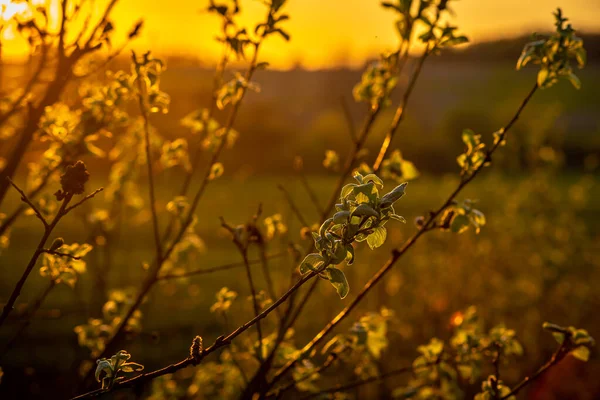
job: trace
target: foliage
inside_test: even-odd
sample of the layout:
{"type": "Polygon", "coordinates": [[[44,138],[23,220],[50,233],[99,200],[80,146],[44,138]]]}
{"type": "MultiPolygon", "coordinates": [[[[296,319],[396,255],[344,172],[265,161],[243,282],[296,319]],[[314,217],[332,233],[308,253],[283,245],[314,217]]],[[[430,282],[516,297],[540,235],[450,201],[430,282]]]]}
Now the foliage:
{"type": "Polygon", "coordinates": [[[581,85],[579,78],[575,75],[570,64],[573,58],[581,69],[585,64],[586,60],[586,50],[584,49],[582,39],[575,35],[575,31],[570,24],[564,25],[569,20],[564,17],[560,8],[554,14],[556,21],[555,23],[556,31],[553,35],[546,37],[535,35],[534,40],[526,45],[517,63],[517,70],[530,63],[541,65],[537,77],[537,83],[542,88],[547,88],[553,85],[561,78],[565,78],[569,80],[575,88],[579,89],[581,85]]]}
{"type": "MultiPolygon", "coordinates": [[[[16,129],[4,127],[17,116],[22,119],[25,100],[38,115],[25,125],[20,137],[37,143],[42,155],[29,165],[26,192],[11,180],[21,159],[18,154],[0,165],[25,204],[11,215],[0,214],[0,251],[10,247],[10,227],[22,211],[41,220],[45,232],[0,317],[1,329],[39,258],[43,258],[39,274],[50,281],[47,289],[20,314],[16,335],[7,344],[17,341],[56,284],[63,283],[78,291],[80,275],[89,270],[94,288],[92,299],[96,306],[74,330],[79,345],[87,350],[78,370],[84,388],[94,376],[101,387],[82,396],[90,397],[132,387],[137,392],[152,379],[152,398],[280,398],[290,389],[322,398],[346,398],[344,391],[407,372],[411,378],[380,387],[386,396],[408,399],[460,399],[479,389],[476,400],[516,399],[517,393],[567,356],[588,362],[595,342],[586,330],[546,323],[542,326],[559,342],[554,354],[534,373],[515,383],[499,370],[524,355],[524,335],[506,327],[498,315],[490,329],[473,306],[451,315],[448,338],[431,337],[441,326],[420,326],[409,319],[424,311],[447,312],[450,300],[436,298],[436,288],[445,282],[435,274],[423,273],[439,264],[446,267],[457,247],[442,246],[428,258],[413,258],[416,267],[398,274],[390,269],[429,231],[481,232],[488,219],[472,199],[457,200],[465,187],[492,163],[492,155],[507,142],[507,134],[537,89],[550,87],[563,76],[579,89],[580,84],[569,63],[586,64],[583,43],[559,9],[556,13],[556,33],[527,44],[517,64],[517,70],[530,63],[540,65],[536,83],[508,124],[494,133],[491,145],[469,128],[461,132],[465,150],[456,159],[461,170],[458,184],[438,209],[418,204],[427,211],[415,219],[416,231],[411,235],[386,224],[390,220],[407,222],[394,208],[405,193],[408,181],[420,177],[416,164],[405,159],[398,148],[387,154],[427,56],[469,41],[449,21],[449,0],[381,1],[381,6],[394,13],[399,46],[369,63],[352,93],[357,103],[365,103],[366,123],[355,133],[351,114],[348,118],[353,147],[347,160],[337,150],[327,149],[322,165],[340,175],[329,204],[323,206],[298,164],[299,177],[320,217],[309,219],[303,215],[304,207],[281,186],[289,207],[302,226],[301,238],[294,237],[294,222],[278,209],[262,219],[262,208],[244,225],[230,226],[220,219],[241,254],[242,263],[197,269],[214,239],[202,240],[198,228],[218,211],[201,203],[204,193],[226,173],[224,153],[242,134],[233,128],[248,91],[261,92],[253,73],[269,66],[258,57],[262,44],[276,36],[288,42],[286,0],[265,0],[266,16],[251,27],[242,26],[242,7],[238,0],[210,0],[205,10],[221,20],[218,39],[224,54],[216,69],[210,105],[182,114],[181,124],[192,135],[187,138],[162,136],[157,115],[170,113],[171,99],[161,86],[166,64],[149,53],[132,54],[131,70],[104,73],[94,81],[84,81],[71,96],[43,95],[35,105],[29,98],[34,92],[7,96],[0,104],[0,124],[7,137],[16,129]],[[183,278],[240,267],[244,267],[250,295],[235,280],[218,290],[210,310],[218,321],[213,324],[194,318],[207,332],[195,336],[184,359],[147,374],[138,374],[145,366],[131,361],[121,344],[143,338],[154,312],[143,305],[149,297],[160,307],[168,293],[185,292],[181,307],[188,307],[205,290],[183,278]],[[81,211],[86,237],[75,242],[58,237],[46,246],[60,220],[102,189],[75,201],[89,183],[90,173],[81,158],[100,159],[110,167],[104,205],[81,211]],[[375,163],[370,165],[366,143],[381,110],[392,106],[407,62],[416,62],[375,163]],[[318,278],[328,281],[346,305],[302,348],[298,344],[305,333],[297,334],[301,313],[308,308],[311,322],[317,321],[317,312],[339,304],[315,290],[318,278]],[[398,370],[387,370],[391,348],[409,345],[405,339],[418,329],[427,340],[412,353],[413,361],[398,370]],[[387,244],[393,247],[389,258],[351,299],[349,281],[362,282],[372,255],[365,256],[363,242],[373,251],[387,244]],[[383,286],[378,312],[365,312],[345,330],[324,341],[378,285],[383,286]],[[124,289],[111,286],[111,267],[139,264],[140,287],[124,289]],[[289,246],[293,268],[272,269],[270,247],[289,246]],[[152,251],[140,262],[128,246],[128,236],[138,235],[152,251]],[[181,176],[183,183],[177,193],[157,196],[158,175],[163,182],[181,176]],[[330,368],[351,383],[327,388],[330,368]],[[400,313],[381,305],[390,291],[397,295],[400,313]],[[408,59],[412,45],[423,45],[423,54],[415,60],[408,59]],[[245,67],[244,72],[227,70],[233,57],[245,67]],[[212,328],[225,332],[209,344],[212,328]],[[114,257],[116,247],[127,253],[123,260],[114,257]],[[294,240],[312,239],[305,250],[294,240]],[[397,186],[384,192],[384,179],[397,186]],[[262,277],[252,267],[260,263],[262,277]],[[58,192],[43,189],[60,185],[58,192]],[[94,249],[93,259],[82,259],[94,249]],[[167,281],[181,278],[178,285],[167,281]]],[[[514,188],[511,201],[492,212],[500,240],[492,246],[487,237],[459,254],[465,262],[484,269],[489,257],[522,256],[504,240],[508,225],[522,223],[510,232],[544,249],[530,255],[529,266],[548,266],[554,278],[543,277],[541,299],[552,301],[552,291],[571,284],[563,274],[571,258],[554,250],[572,239],[588,239],[574,215],[568,214],[552,196],[554,191],[565,192],[546,178],[546,187],[514,188]],[[535,202],[535,216],[514,211],[535,202]],[[556,225],[547,221],[558,212],[556,225]]],[[[41,6],[30,11],[37,17],[12,20],[34,49],[58,48],[57,59],[65,85],[75,77],[75,63],[85,54],[111,45],[110,7],[85,41],[89,19],[77,39],[67,46],[65,29],[50,35],[46,8],[41,6]]],[[[488,284],[496,290],[479,289],[484,297],[535,295],[521,280],[511,285],[498,277],[502,271],[490,271],[488,284]]],[[[464,266],[453,284],[474,285],[475,279],[464,266]]],[[[62,11],[63,26],[81,10],[68,10],[64,1],[62,11]]],[[[142,26],[138,22],[127,38],[134,38],[142,26]]],[[[459,301],[476,302],[463,292],[459,301]]],[[[568,196],[582,197],[581,190],[574,189],[568,196]]],[[[464,235],[465,244],[475,240],[471,235],[464,235]]],[[[570,256],[576,257],[577,245],[572,245],[570,256]]],[[[431,189],[417,186],[413,193],[431,189]]],[[[482,210],[495,206],[484,201],[482,210]]],[[[545,152],[538,159],[552,160],[545,152]]],[[[222,286],[216,278],[208,284],[222,286]]],[[[242,209],[237,197],[235,210],[242,209]]]]}
{"type": "Polygon", "coordinates": [[[47,277],[56,283],[64,282],[72,288],[75,286],[78,276],[86,271],[86,262],[80,259],[92,250],[92,246],[88,244],[82,244],[74,243],[70,245],[63,244],[58,246],[52,246],[50,249],[56,251],[56,253],[47,253],[43,255],[42,266],[40,269],[40,273],[43,277],[47,277]],[[51,248],[56,247],[55,250],[51,248]]]}
{"type": "Polygon", "coordinates": [[[102,383],[102,389],[110,389],[117,381],[124,379],[123,373],[124,374],[134,373],[143,370],[144,366],[134,362],[127,362],[132,357],[125,351],[123,349],[109,359],[104,358],[97,360],[97,365],[95,373],[96,380],[102,383]]]}
{"type": "Polygon", "coordinates": [[[401,184],[388,193],[380,197],[378,188],[383,189],[383,181],[373,173],[363,177],[358,171],[354,176],[357,184],[348,184],[343,187],[340,196],[340,203],[336,204],[337,212],[323,223],[317,232],[313,232],[315,247],[319,252],[307,255],[300,265],[299,270],[301,274],[312,273],[318,274],[320,278],[327,280],[335,287],[340,297],[345,298],[349,292],[348,283],[343,270],[333,267],[346,261],[348,266],[353,264],[355,251],[353,243],[366,241],[371,249],[379,248],[386,240],[387,232],[384,226],[390,219],[405,222],[404,218],[396,214],[393,205],[397,201],[404,195],[406,183],[401,184]]]}

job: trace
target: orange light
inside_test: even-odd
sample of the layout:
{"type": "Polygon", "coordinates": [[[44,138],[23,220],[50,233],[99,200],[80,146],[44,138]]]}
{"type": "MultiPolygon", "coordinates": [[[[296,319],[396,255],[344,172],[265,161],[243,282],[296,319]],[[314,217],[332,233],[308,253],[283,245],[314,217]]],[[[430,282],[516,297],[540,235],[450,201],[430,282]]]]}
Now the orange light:
{"type": "Polygon", "coordinates": [[[464,319],[463,313],[461,312],[457,312],[453,314],[451,318],[451,323],[454,327],[458,327],[459,326],[463,323],[464,319]]]}

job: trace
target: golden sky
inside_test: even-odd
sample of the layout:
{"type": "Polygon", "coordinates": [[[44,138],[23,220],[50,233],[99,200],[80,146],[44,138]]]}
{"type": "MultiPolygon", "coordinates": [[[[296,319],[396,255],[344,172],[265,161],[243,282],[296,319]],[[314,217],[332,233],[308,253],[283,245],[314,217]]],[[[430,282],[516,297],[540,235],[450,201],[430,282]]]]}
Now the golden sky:
{"type": "MultiPolygon", "coordinates": [[[[393,47],[396,42],[393,25],[393,14],[380,8],[378,0],[288,0],[287,10],[292,19],[284,23],[293,39],[288,43],[277,37],[272,39],[263,47],[261,60],[269,61],[274,68],[289,68],[298,63],[309,68],[321,68],[342,64],[361,65],[366,58],[393,47]]],[[[146,23],[143,33],[133,46],[137,50],[151,50],[158,54],[174,53],[190,55],[206,62],[213,62],[218,55],[219,46],[213,39],[220,26],[215,16],[200,11],[209,1],[202,0],[121,0],[113,14],[113,20],[123,35],[138,18],[143,17],[146,23]]],[[[562,3],[564,13],[579,31],[600,31],[600,0],[461,0],[451,3],[456,15],[454,22],[475,42],[502,36],[513,36],[538,30],[551,29],[553,21],[551,14],[558,4],[562,3]]],[[[259,0],[241,0],[243,11],[242,22],[252,26],[264,16],[264,7],[259,0]]],[[[9,43],[3,47],[6,54],[22,52],[22,46],[9,43]]],[[[0,0],[3,4],[9,0],[0,0]]]]}

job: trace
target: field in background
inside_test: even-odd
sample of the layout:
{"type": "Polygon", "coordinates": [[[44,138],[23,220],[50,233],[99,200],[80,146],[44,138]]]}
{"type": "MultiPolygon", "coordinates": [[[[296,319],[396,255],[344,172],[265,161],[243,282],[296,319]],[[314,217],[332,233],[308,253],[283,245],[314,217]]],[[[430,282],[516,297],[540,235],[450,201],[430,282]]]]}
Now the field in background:
{"type": "MultiPolygon", "coordinates": [[[[503,379],[513,381],[539,364],[553,348],[553,339],[539,328],[544,320],[587,328],[593,337],[600,337],[600,292],[596,286],[600,278],[600,174],[592,168],[600,152],[600,85],[598,65],[591,65],[581,73],[582,91],[576,91],[563,82],[538,96],[511,133],[508,146],[498,157],[501,172],[483,174],[463,196],[479,198],[478,208],[486,214],[489,223],[478,236],[470,232],[457,237],[435,232],[401,260],[390,278],[362,304],[352,320],[385,304],[397,313],[390,338],[392,342],[382,361],[388,368],[409,363],[415,356],[414,347],[433,336],[448,337],[451,314],[474,304],[490,324],[503,323],[518,331],[527,351],[518,369],[507,369],[503,379]],[[557,156],[553,163],[540,162],[540,148],[554,147],[557,156]]],[[[198,210],[198,231],[207,249],[189,268],[208,267],[239,261],[238,253],[219,227],[219,215],[232,224],[245,223],[262,202],[265,216],[281,212],[289,226],[288,235],[270,244],[269,253],[285,252],[290,240],[306,247],[308,242],[298,239],[300,226],[276,185],[284,184],[311,222],[318,218],[292,167],[294,156],[303,156],[305,171],[323,203],[328,199],[335,176],[321,166],[325,150],[337,149],[343,158],[348,150],[347,127],[339,102],[343,96],[351,105],[356,125],[360,126],[362,108],[352,102],[351,91],[361,72],[348,70],[310,72],[296,70],[287,72],[262,72],[256,76],[262,93],[250,94],[235,128],[241,133],[237,145],[224,156],[225,176],[211,185],[198,210]]],[[[384,249],[358,256],[359,263],[346,269],[353,295],[398,245],[414,231],[413,219],[438,206],[455,183],[458,170],[454,157],[462,151],[461,130],[470,127],[487,138],[511,116],[535,76],[533,71],[516,72],[510,62],[472,67],[463,62],[435,60],[424,72],[407,111],[407,118],[392,148],[399,148],[424,174],[411,184],[396,211],[408,219],[408,225],[394,224],[384,249]]],[[[218,289],[227,284],[245,299],[249,293],[240,268],[164,284],[154,290],[144,308],[143,335],[126,348],[137,359],[143,359],[147,369],[178,359],[188,351],[190,338],[200,333],[207,343],[225,331],[219,318],[207,312],[218,289]]],[[[87,354],[77,344],[73,327],[86,321],[96,293],[88,276],[84,276],[74,291],[64,286],[54,291],[26,335],[7,356],[5,365],[27,367],[20,383],[41,382],[31,393],[42,397],[44,380],[55,379],[66,388],[72,383],[64,372],[87,354]],[[36,340],[35,348],[26,344],[36,340]]],[[[166,71],[162,87],[173,99],[170,113],[152,120],[165,137],[189,136],[178,120],[209,101],[210,72],[193,67],[174,66],[166,71]]],[[[134,215],[121,233],[108,278],[109,287],[136,287],[152,254],[149,215],[134,215]]],[[[0,292],[3,299],[19,276],[37,240],[38,224],[34,217],[23,217],[13,228],[10,248],[2,254],[0,292]]],[[[560,398],[592,398],[600,393],[600,363],[596,357],[584,368],[572,359],[555,369],[554,389],[560,398]]],[[[329,285],[322,284],[297,329],[297,345],[302,345],[351,299],[340,300],[329,285]]],[[[70,215],[55,233],[69,241],[82,241],[86,236],[80,216],[70,215]]],[[[289,281],[290,270],[297,265],[288,254],[271,262],[280,294],[289,281]]],[[[158,176],[159,209],[178,191],[174,171],[158,176]]],[[[102,162],[92,162],[89,167],[93,178],[87,189],[105,184],[106,169],[102,162]]],[[[27,285],[20,301],[26,302],[39,293],[45,281],[36,274],[27,285]]],[[[380,142],[393,112],[390,108],[372,134],[371,150],[380,142]]],[[[253,311],[244,301],[234,308],[235,323],[247,320],[253,311]]],[[[3,205],[4,213],[19,204],[14,192],[3,205]]],[[[90,273],[94,272],[94,253],[87,257],[90,273]]],[[[15,390],[13,383],[5,381],[2,390],[15,390]]],[[[93,200],[93,207],[102,207],[102,198],[93,200]]]]}

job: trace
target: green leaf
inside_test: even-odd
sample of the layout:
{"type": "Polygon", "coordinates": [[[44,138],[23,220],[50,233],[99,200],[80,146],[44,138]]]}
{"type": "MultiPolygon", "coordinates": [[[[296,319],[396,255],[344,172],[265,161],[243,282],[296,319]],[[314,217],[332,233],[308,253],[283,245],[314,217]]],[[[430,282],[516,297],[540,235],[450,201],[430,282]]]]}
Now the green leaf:
{"type": "Polygon", "coordinates": [[[385,241],[387,236],[387,232],[385,228],[380,226],[375,228],[373,233],[368,236],[367,238],[367,242],[370,248],[373,249],[380,247],[385,241]]]}
{"type": "Polygon", "coordinates": [[[539,87],[543,87],[549,75],[549,71],[547,68],[543,68],[538,72],[537,79],[537,83],[539,87]]]}
{"type": "Polygon", "coordinates": [[[126,363],[121,367],[121,371],[128,373],[141,371],[142,370],[144,369],[144,366],[140,364],[132,362],[128,362],[130,363],[126,363]]]}
{"type": "Polygon", "coordinates": [[[469,129],[464,129],[461,136],[463,141],[469,150],[471,150],[479,145],[480,141],[480,135],[477,135],[473,130],[469,129]]]}
{"type": "Polygon", "coordinates": [[[375,217],[379,217],[379,213],[374,209],[368,205],[363,203],[356,207],[356,209],[352,212],[351,216],[358,216],[375,217]]]}
{"type": "Polygon", "coordinates": [[[367,183],[372,181],[373,182],[381,187],[383,187],[383,182],[377,175],[373,174],[367,174],[363,179],[364,182],[367,183]]]}
{"type": "Polygon", "coordinates": [[[106,374],[107,377],[112,377],[113,373],[113,367],[110,361],[104,358],[103,359],[97,360],[97,367],[95,373],[95,377],[98,383],[99,381],[100,383],[102,373],[106,374]]]}
{"type": "Polygon", "coordinates": [[[390,214],[390,218],[397,221],[404,223],[406,223],[406,219],[403,217],[399,215],[395,214],[390,214]]]}
{"type": "Polygon", "coordinates": [[[331,283],[336,289],[341,299],[345,298],[349,292],[349,286],[346,278],[344,273],[339,269],[331,267],[327,269],[329,275],[329,279],[331,283]]]}
{"type": "Polygon", "coordinates": [[[315,253],[310,253],[312,254],[308,254],[302,262],[299,268],[299,270],[302,276],[310,271],[314,271],[320,268],[325,261],[323,257],[319,254],[315,253]]]}
{"type": "Polygon", "coordinates": [[[573,73],[572,72],[567,75],[567,78],[576,89],[580,89],[581,87],[581,82],[579,78],[573,73]]]}
{"type": "Polygon", "coordinates": [[[574,357],[584,362],[586,362],[589,360],[590,352],[589,348],[584,346],[580,346],[573,350],[571,353],[574,357]]]}
{"type": "Polygon", "coordinates": [[[349,194],[351,194],[353,190],[357,185],[355,184],[348,184],[344,186],[341,191],[341,196],[340,196],[342,200],[346,198],[349,194]]]}
{"type": "Polygon", "coordinates": [[[412,180],[419,176],[419,173],[415,165],[411,161],[403,160],[402,160],[400,164],[401,174],[402,172],[402,178],[408,180],[412,180]]]}
{"type": "Polygon", "coordinates": [[[343,245],[341,241],[336,241],[334,246],[333,253],[330,257],[330,263],[335,265],[339,264],[344,261],[347,257],[347,250],[345,246],[343,245]]]}
{"type": "Polygon", "coordinates": [[[354,247],[350,244],[346,246],[347,254],[346,258],[347,262],[348,265],[352,265],[354,261],[355,255],[354,247]]]}
{"type": "Polygon", "coordinates": [[[355,323],[354,323],[350,331],[351,333],[355,335],[356,339],[356,344],[359,345],[365,345],[368,339],[368,331],[365,325],[361,322],[357,322],[355,323]]]}
{"type": "Polygon", "coordinates": [[[346,222],[347,222],[349,215],[350,217],[350,212],[348,211],[341,211],[334,214],[333,218],[333,222],[336,224],[342,224],[346,222]]]}
{"type": "Polygon", "coordinates": [[[374,202],[377,197],[377,190],[373,182],[369,182],[364,184],[358,185],[354,187],[354,191],[357,201],[362,202],[367,202],[359,200],[359,197],[361,194],[365,196],[368,202],[374,202]]]}
{"type": "Polygon", "coordinates": [[[450,228],[452,232],[457,233],[462,233],[468,229],[470,222],[469,218],[465,215],[461,214],[458,214],[452,219],[450,228]]]}
{"type": "Polygon", "coordinates": [[[381,198],[380,205],[381,208],[386,208],[392,205],[397,201],[405,194],[405,189],[407,185],[406,182],[401,184],[385,195],[381,198]]]}
{"type": "Polygon", "coordinates": [[[584,66],[586,63],[587,59],[587,55],[586,50],[582,47],[580,47],[575,50],[575,56],[578,64],[580,68],[584,66]]]}
{"type": "Polygon", "coordinates": [[[556,332],[552,332],[552,334],[556,341],[560,344],[562,344],[563,343],[565,339],[565,335],[562,333],[556,332]]]}

